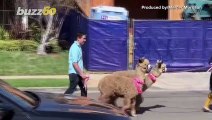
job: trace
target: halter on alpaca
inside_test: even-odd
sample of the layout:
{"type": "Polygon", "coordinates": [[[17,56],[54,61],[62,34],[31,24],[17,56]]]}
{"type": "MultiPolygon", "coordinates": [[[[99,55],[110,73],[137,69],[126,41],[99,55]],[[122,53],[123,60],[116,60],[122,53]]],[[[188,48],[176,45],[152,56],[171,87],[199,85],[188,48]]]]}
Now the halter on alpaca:
{"type": "Polygon", "coordinates": [[[133,81],[138,93],[138,94],[142,94],[143,93],[142,88],[143,84],[144,84],[143,80],[141,80],[138,78],[134,78],[134,80],[133,81]]]}

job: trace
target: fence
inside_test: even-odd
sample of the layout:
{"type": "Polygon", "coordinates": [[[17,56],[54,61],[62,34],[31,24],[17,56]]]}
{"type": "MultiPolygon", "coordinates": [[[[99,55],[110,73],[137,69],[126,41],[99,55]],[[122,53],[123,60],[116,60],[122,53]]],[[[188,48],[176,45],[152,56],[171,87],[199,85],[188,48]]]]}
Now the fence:
{"type": "Polygon", "coordinates": [[[129,60],[130,55],[132,55],[134,67],[138,60],[138,58],[143,57],[143,56],[149,59],[152,64],[156,64],[155,63],[157,59],[163,59],[167,66],[169,71],[197,71],[206,70],[208,66],[208,60],[212,54],[212,22],[208,21],[155,21],[135,20],[131,21],[133,24],[133,32],[134,30],[133,39],[129,39],[129,34],[128,30],[129,28],[128,21],[110,21],[85,19],[82,16],[80,22],[78,18],[76,18],[70,23],[72,24],[67,23],[67,28],[63,30],[67,33],[73,33],[69,39],[73,42],[75,39],[75,35],[77,31],[85,31],[87,34],[87,41],[83,48],[85,68],[90,71],[110,71],[127,70],[129,65],[129,60]],[[128,54],[129,51],[133,51],[133,54],[128,54]],[[135,44],[133,48],[131,44],[129,43],[135,44]]]}
{"type": "Polygon", "coordinates": [[[167,65],[169,71],[188,70],[199,70],[202,68],[207,69],[209,59],[212,54],[212,22],[206,21],[144,21],[134,20],[134,40],[135,46],[134,53],[134,64],[136,63],[139,57],[144,56],[149,59],[150,59],[151,63],[155,63],[157,59],[163,59],[167,65]]]}
{"type": "Polygon", "coordinates": [[[89,20],[88,25],[88,32],[87,30],[88,37],[87,44],[87,48],[85,52],[87,58],[86,59],[86,65],[85,65],[89,71],[110,71],[127,70],[128,68],[128,59],[127,61],[128,55],[128,29],[128,25],[127,21],[113,21],[93,20],[89,20]]]}

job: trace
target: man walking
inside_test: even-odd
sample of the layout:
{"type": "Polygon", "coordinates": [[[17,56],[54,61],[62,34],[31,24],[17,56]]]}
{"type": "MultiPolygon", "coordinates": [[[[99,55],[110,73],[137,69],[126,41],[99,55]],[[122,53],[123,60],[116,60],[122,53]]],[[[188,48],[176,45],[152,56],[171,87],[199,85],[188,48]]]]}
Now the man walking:
{"type": "Polygon", "coordinates": [[[82,33],[78,33],[77,35],[77,39],[71,46],[69,50],[69,80],[70,82],[69,87],[65,92],[65,94],[73,94],[77,86],[78,85],[79,85],[81,92],[81,96],[83,96],[87,97],[87,90],[84,84],[84,81],[89,78],[88,77],[83,71],[84,67],[83,66],[83,61],[82,50],[81,46],[86,42],[86,35],[82,33]]]}

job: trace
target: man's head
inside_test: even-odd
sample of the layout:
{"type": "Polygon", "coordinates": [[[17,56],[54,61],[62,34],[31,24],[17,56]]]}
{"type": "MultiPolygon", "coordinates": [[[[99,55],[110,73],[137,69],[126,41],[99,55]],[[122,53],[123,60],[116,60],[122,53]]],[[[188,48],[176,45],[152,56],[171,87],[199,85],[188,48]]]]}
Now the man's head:
{"type": "Polygon", "coordinates": [[[86,35],[82,33],[78,33],[77,36],[77,40],[80,45],[84,45],[84,44],[86,41],[86,35]]]}

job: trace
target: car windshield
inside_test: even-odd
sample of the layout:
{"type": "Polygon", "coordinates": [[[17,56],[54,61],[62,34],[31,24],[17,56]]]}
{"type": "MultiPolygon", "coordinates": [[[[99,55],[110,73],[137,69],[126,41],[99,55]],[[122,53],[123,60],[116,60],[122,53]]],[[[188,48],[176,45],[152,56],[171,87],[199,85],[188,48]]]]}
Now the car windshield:
{"type": "Polygon", "coordinates": [[[36,99],[34,93],[32,96],[32,93],[25,92],[13,87],[6,82],[2,80],[0,80],[0,87],[2,88],[13,95],[17,97],[26,102],[33,107],[36,107],[38,103],[38,99],[36,99]]]}

